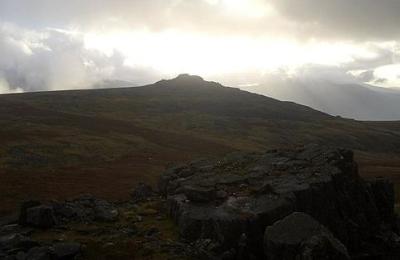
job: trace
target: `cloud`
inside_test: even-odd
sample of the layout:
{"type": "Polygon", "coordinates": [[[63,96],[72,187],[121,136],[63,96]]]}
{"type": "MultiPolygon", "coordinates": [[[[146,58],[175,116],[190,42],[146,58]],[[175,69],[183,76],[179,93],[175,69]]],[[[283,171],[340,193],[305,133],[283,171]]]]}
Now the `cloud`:
{"type": "Polygon", "coordinates": [[[305,33],[314,37],[323,37],[358,40],[390,40],[397,39],[400,35],[398,28],[400,21],[400,16],[397,14],[400,9],[400,1],[394,0],[337,0],[333,1],[329,0],[299,0],[295,1],[289,0],[273,0],[273,4],[281,14],[283,16],[301,25],[305,33]]]}
{"type": "Polygon", "coordinates": [[[400,4],[399,0],[296,0],[273,0],[269,1],[259,0],[150,0],[90,0],[86,1],[76,0],[65,1],[61,0],[1,0],[0,5],[0,16],[3,21],[13,22],[25,27],[36,29],[44,28],[49,26],[59,28],[71,27],[86,31],[95,28],[140,28],[145,27],[155,31],[173,28],[180,30],[200,31],[206,33],[226,33],[232,34],[268,36],[272,34],[276,37],[283,34],[287,37],[295,36],[301,40],[306,40],[311,38],[349,40],[389,40],[398,39],[400,33],[398,29],[400,4]]]}
{"type": "MultiPolygon", "coordinates": [[[[0,3],[0,17],[5,20],[20,24],[22,26],[38,29],[50,26],[58,28],[75,27],[84,30],[98,29],[99,27],[114,28],[140,28],[144,27],[156,31],[170,28],[183,29],[214,30],[215,29],[232,30],[240,24],[243,30],[249,28],[248,24],[252,24],[255,29],[256,23],[236,16],[230,16],[225,10],[220,8],[222,3],[213,4],[208,1],[202,0],[148,0],[144,1],[140,0],[92,0],[88,1],[74,0],[65,1],[61,0],[39,0],[35,1],[23,0],[2,0],[0,3]]],[[[249,2],[263,2],[258,0],[252,0],[249,2]]]]}
{"type": "Polygon", "coordinates": [[[90,88],[100,81],[107,79],[118,79],[131,80],[136,84],[141,84],[148,83],[148,80],[156,78],[151,69],[147,69],[145,73],[141,67],[134,68],[124,65],[125,57],[116,50],[110,55],[91,49],[85,48],[82,35],[56,30],[47,29],[45,30],[28,30],[9,24],[2,24],[0,27],[0,66],[1,92],[57,90],[68,89],[90,88]]]}

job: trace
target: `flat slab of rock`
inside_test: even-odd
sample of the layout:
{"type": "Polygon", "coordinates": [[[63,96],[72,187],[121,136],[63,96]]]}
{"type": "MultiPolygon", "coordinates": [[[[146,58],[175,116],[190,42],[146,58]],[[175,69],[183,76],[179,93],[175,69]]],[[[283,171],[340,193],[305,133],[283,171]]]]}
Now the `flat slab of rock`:
{"type": "Polygon", "coordinates": [[[161,177],[159,185],[160,192],[167,197],[168,212],[178,225],[182,237],[190,241],[201,239],[211,239],[218,242],[223,250],[237,249],[240,238],[245,234],[247,244],[241,247],[261,257],[263,253],[263,238],[265,228],[296,211],[308,214],[331,231],[333,235],[345,245],[351,254],[370,253],[370,247],[374,246],[374,252],[385,252],[384,247],[376,248],[376,237],[382,237],[380,243],[385,244],[383,233],[387,230],[393,230],[395,219],[393,204],[394,195],[392,183],[385,181],[367,183],[359,177],[357,165],[354,161],[352,151],[311,145],[302,148],[289,150],[273,150],[262,153],[233,154],[221,159],[200,160],[168,169],[161,177]]]}

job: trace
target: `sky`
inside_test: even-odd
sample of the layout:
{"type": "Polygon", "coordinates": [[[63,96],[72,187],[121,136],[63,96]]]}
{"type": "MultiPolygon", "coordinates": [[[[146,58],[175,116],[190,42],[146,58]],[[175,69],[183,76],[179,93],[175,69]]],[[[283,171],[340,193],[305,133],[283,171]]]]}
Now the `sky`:
{"type": "Polygon", "coordinates": [[[400,1],[394,0],[174,0],[0,0],[0,93],[24,92],[48,90],[95,88],[102,80],[124,80],[136,85],[143,85],[184,73],[194,74],[231,86],[249,88],[267,83],[272,78],[306,80],[320,80],[338,83],[370,84],[388,88],[400,88],[400,14],[400,1]]]}

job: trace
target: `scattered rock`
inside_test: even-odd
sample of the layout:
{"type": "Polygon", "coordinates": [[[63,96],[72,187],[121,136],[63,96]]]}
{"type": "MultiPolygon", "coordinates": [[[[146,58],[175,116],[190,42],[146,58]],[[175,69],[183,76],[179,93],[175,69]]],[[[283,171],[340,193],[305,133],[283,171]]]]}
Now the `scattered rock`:
{"type": "Polygon", "coordinates": [[[350,259],[346,247],[338,240],[333,236],[331,232],[307,214],[295,212],[270,226],[265,229],[264,246],[265,256],[270,260],[311,259],[350,259]]]}
{"type": "Polygon", "coordinates": [[[114,222],[118,217],[119,213],[116,207],[115,207],[110,203],[104,200],[98,199],[90,195],[85,195],[73,200],[60,203],[54,203],[53,205],[56,217],[64,222],[71,222],[69,221],[87,223],[95,221],[114,222]]]}

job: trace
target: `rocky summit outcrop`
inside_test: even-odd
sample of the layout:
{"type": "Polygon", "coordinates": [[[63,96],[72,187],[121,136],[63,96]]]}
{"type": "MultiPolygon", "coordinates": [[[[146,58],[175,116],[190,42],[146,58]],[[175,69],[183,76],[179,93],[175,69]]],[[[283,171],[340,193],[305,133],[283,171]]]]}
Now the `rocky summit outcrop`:
{"type": "Polygon", "coordinates": [[[381,179],[367,182],[359,177],[357,165],[353,159],[353,151],[311,145],[305,147],[289,150],[273,150],[262,153],[234,154],[221,159],[200,160],[168,169],[161,178],[159,188],[162,194],[167,197],[168,212],[178,225],[182,237],[189,241],[202,241],[206,239],[214,241],[212,256],[235,259],[261,258],[280,254],[285,247],[275,246],[273,234],[282,228],[282,223],[292,223],[294,233],[289,229],[280,230],[289,238],[305,240],[296,242],[304,247],[302,253],[308,254],[308,258],[295,259],[319,259],[317,254],[331,252],[335,257],[325,259],[345,259],[349,256],[354,259],[379,258],[387,259],[399,254],[399,241],[394,210],[394,196],[393,185],[388,181],[381,179]],[[310,233],[299,237],[297,233],[305,230],[310,233]]]}

